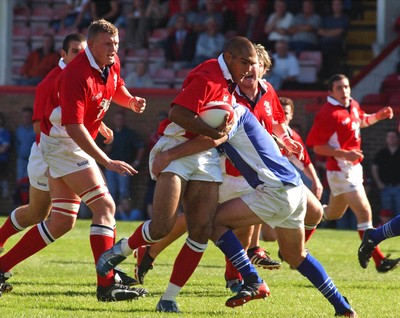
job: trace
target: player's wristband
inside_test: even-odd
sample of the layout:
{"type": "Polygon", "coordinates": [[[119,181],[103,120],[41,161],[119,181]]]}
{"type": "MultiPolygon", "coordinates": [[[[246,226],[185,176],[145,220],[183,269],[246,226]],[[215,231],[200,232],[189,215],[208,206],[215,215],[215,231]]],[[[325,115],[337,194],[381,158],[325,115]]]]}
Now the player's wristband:
{"type": "Polygon", "coordinates": [[[284,132],[286,133],[282,133],[279,137],[280,140],[285,143],[285,141],[286,141],[291,138],[289,137],[288,133],[284,132]]]}
{"type": "Polygon", "coordinates": [[[378,119],[377,119],[375,114],[367,116],[366,115],[365,122],[367,125],[368,126],[375,124],[377,121],[378,123],[378,119]]]}

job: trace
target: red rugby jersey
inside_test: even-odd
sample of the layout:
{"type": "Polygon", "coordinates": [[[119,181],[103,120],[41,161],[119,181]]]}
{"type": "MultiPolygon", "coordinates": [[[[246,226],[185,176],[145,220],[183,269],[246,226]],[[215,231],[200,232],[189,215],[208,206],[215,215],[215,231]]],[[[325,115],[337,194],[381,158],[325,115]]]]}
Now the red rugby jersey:
{"type": "MultiPolygon", "coordinates": [[[[66,65],[61,58],[58,64],[58,66],[54,67],[46,76],[37,86],[35,92],[35,96],[33,110],[32,122],[37,121],[42,121],[43,116],[45,115],[46,105],[50,103],[51,97],[51,93],[54,88],[56,79],[66,65]]],[[[39,143],[40,139],[40,134],[36,136],[36,142],[39,143]]]]}
{"type": "MultiPolygon", "coordinates": [[[[228,89],[228,80],[232,79],[228,69],[221,55],[218,59],[212,59],[205,62],[196,67],[189,73],[182,86],[182,89],[170,105],[178,105],[186,108],[197,114],[205,107],[210,104],[217,103],[223,103],[228,105],[232,105],[234,99],[228,89]]],[[[188,138],[193,138],[197,135],[185,130],[168,119],[165,119],[160,125],[158,131],[160,135],[181,136],[188,138]]]]}
{"type": "Polygon", "coordinates": [[[265,81],[260,79],[259,84],[264,93],[260,99],[253,108],[246,97],[238,93],[238,89],[235,93],[236,98],[239,103],[245,106],[250,109],[250,110],[269,133],[272,134],[272,127],[274,123],[280,124],[285,123],[285,116],[281,105],[278,97],[274,89],[271,84],[265,81]]]}
{"type": "MultiPolygon", "coordinates": [[[[303,149],[303,157],[300,161],[306,168],[311,162],[309,154],[303,141],[300,135],[294,130],[290,128],[289,127],[289,132],[292,139],[298,142],[302,145],[303,149]]],[[[298,158],[298,154],[294,155],[298,158]]]]}
{"type": "MultiPolygon", "coordinates": [[[[264,92],[262,96],[259,100],[254,107],[247,97],[241,94],[239,88],[237,87],[234,93],[237,102],[247,107],[255,116],[268,132],[272,135],[272,129],[273,123],[285,123],[285,116],[281,105],[278,97],[272,85],[264,80],[260,79],[259,82],[259,89],[264,92]]],[[[225,160],[225,164],[226,174],[234,176],[239,176],[240,172],[235,168],[229,160],[225,160]]]]}
{"type": "MultiPolygon", "coordinates": [[[[104,116],[110,105],[112,98],[119,87],[123,86],[124,82],[120,76],[120,62],[117,56],[115,58],[115,63],[109,67],[109,74],[106,82],[103,81],[100,70],[88,48],[83,52],[79,53],[67,66],[57,79],[57,83],[59,98],[59,103],[53,102],[52,110],[46,110],[45,116],[47,125],[45,125],[46,131],[42,131],[51,136],[59,136],[66,137],[65,127],[59,127],[68,124],[84,124],[84,125],[94,140],[97,136],[99,127],[104,116]],[[59,116],[56,112],[60,112],[59,116]]],[[[53,96],[54,100],[57,97],[53,96]]]]}
{"type": "MultiPolygon", "coordinates": [[[[361,146],[360,125],[364,115],[357,101],[352,100],[348,109],[338,103],[333,97],[328,97],[328,102],[324,104],[315,117],[313,125],[307,137],[306,144],[310,147],[327,144],[337,149],[338,148],[348,150],[360,150],[361,146]]],[[[327,171],[338,171],[343,170],[347,167],[354,165],[362,161],[361,159],[354,162],[350,162],[345,160],[333,157],[327,157],[327,171]]]]}

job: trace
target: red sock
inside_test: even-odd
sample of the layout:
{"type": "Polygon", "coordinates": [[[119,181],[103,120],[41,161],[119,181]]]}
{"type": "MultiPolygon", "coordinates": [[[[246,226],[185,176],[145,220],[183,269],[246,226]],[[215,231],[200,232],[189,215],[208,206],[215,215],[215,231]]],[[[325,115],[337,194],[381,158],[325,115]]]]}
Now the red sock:
{"type": "Polygon", "coordinates": [[[312,228],[314,229],[305,229],[305,242],[307,242],[316,230],[316,228],[312,228]]]}
{"type": "Polygon", "coordinates": [[[177,257],[175,261],[172,274],[170,279],[170,283],[172,283],[180,287],[183,287],[195,270],[202,257],[204,252],[197,252],[192,249],[185,243],[177,257]]]}
{"type": "MultiPolygon", "coordinates": [[[[372,255],[373,261],[374,259],[375,266],[379,266],[380,265],[382,261],[385,257],[381,250],[380,250],[378,246],[376,246],[371,255],[372,255]]],[[[361,240],[365,231],[363,230],[358,230],[358,231],[360,238],[361,240]]]]}
{"type": "Polygon", "coordinates": [[[113,239],[114,238],[113,242],[113,246],[116,242],[117,232],[116,227],[116,223],[113,228],[114,235],[113,239]]]}
{"type": "Polygon", "coordinates": [[[10,271],[13,267],[29,257],[42,249],[53,241],[45,241],[40,232],[38,227],[40,227],[42,223],[40,223],[28,231],[11,250],[7,252],[4,256],[0,257],[0,270],[4,272],[10,271]]]}
{"type": "Polygon", "coordinates": [[[8,217],[2,227],[0,227],[0,246],[4,246],[4,245],[8,239],[10,237],[19,232],[21,232],[15,228],[12,223],[10,217],[8,217]]]}
{"type": "MultiPolygon", "coordinates": [[[[111,228],[104,226],[95,225],[91,224],[90,242],[92,251],[94,259],[96,265],[102,253],[109,249],[113,246],[114,238],[114,232],[113,228],[111,228]]],[[[109,286],[114,283],[114,272],[110,270],[110,273],[104,277],[97,275],[97,284],[104,287],[109,286]]]]}
{"type": "Polygon", "coordinates": [[[242,280],[241,274],[239,273],[233,265],[228,259],[229,258],[225,257],[226,264],[225,271],[225,278],[227,281],[237,279],[242,280]]]}
{"type": "Polygon", "coordinates": [[[144,223],[143,223],[139,225],[139,226],[131,236],[129,237],[128,242],[129,247],[133,250],[134,250],[140,246],[148,245],[155,242],[152,242],[146,241],[143,235],[142,231],[144,223]]]}

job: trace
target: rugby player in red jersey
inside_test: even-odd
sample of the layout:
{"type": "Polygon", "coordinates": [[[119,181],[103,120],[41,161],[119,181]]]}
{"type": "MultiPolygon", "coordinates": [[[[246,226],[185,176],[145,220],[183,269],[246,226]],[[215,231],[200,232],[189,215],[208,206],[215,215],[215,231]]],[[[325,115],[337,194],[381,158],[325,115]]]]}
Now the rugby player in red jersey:
{"type": "MultiPolygon", "coordinates": [[[[74,227],[81,200],[92,210],[93,216],[90,232],[90,241],[95,263],[103,252],[113,246],[115,231],[115,204],[109,193],[97,163],[101,164],[106,168],[123,174],[132,175],[138,172],[125,162],[112,160],[93,142],[101,127],[102,120],[112,100],[116,103],[141,114],[144,110],[147,102],[142,98],[132,96],[124,86],[124,82],[120,76],[120,65],[117,53],[119,44],[118,29],[110,23],[102,19],[92,22],[88,30],[88,45],[84,52],[79,53],[75,58],[56,79],[57,94],[58,102],[53,101],[49,102],[41,123],[41,144],[44,161],[48,164],[48,175],[52,207],[51,218],[34,226],[22,238],[7,254],[0,258],[0,284],[4,285],[5,279],[4,274],[20,262],[41,250],[74,227]]],[[[147,292],[142,289],[132,288],[114,281],[114,272],[110,271],[108,275],[97,278],[97,297],[99,301],[110,301],[135,299],[147,292]]]]}
{"type": "MultiPolygon", "coordinates": [[[[169,233],[176,221],[178,207],[181,197],[188,230],[188,237],[175,262],[169,285],[156,307],[156,311],[173,312],[179,312],[175,298],[195,270],[206,248],[212,228],[212,223],[218,202],[218,187],[222,180],[219,158],[216,148],[174,161],[158,176],[155,191],[153,205],[154,210],[152,219],[143,223],[132,235],[129,239],[121,239],[114,247],[103,254],[97,266],[98,273],[105,276],[116,265],[121,262],[139,246],[153,244],[163,238],[169,233]]],[[[198,115],[203,108],[209,104],[222,103],[230,106],[234,101],[232,94],[236,82],[250,73],[257,63],[257,55],[253,44],[247,39],[243,37],[233,37],[226,44],[223,53],[216,59],[209,60],[201,64],[191,71],[183,83],[182,90],[173,101],[168,120],[160,125],[162,136],[153,149],[150,155],[150,166],[155,154],[160,151],[173,147],[199,135],[203,135],[218,139],[227,134],[226,123],[215,129],[204,123],[198,115]]],[[[257,286],[264,290],[265,282],[257,282],[257,286]]]]}
{"type": "Polygon", "coordinates": [[[67,64],[81,51],[86,47],[86,39],[82,34],[74,33],[65,37],[61,54],[61,58],[57,67],[50,71],[46,77],[36,87],[32,119],[36,136],[36,141],[32,146],[28,166],[28,174],[30,183],[29,196],[29,204],[21,206],[12,211],[10,215],[0,229],[0,252],[4,251],[4,246],[8,238],[32,225],[44,220],[48,215],[50,211],[50,199],[48,183],[48,178],[44,175],[48,165],[43,161],[40,145],[40,123],[44,113],[46,104],[49,98],[49,94],[54,86],[54,81],[67,64]]]}
{"type": "MultiPolygon", "coordinates": [[[[324,210],[324,220],[339,220],[349,206],[357,218],[357,229],[361,239],[365,231],[372,228],[372,211],[363,184],[363,171],[361,163],[364,157],[361,148],[361,141],[360,128],[365,128],[382,120],[393,117],[393,111],[391,107],[385,107],[373,114],[366,114],[361,108],[358,102],[351,98],[351,90],[348,78],[341,74],[335,74],[328,80],[329,94],[327,101],[321,108],[315,117],[313,125],[308,135],[306,142],[308,146],[312,147],[315,153],[327,157],[327,178],[331,191],[328,205],[324,210]]],[[[390,259],[384,256],[377,245],[372,254],[377,271],[382,273],[387,272],[399,266],[400,259],[390,259]]]]}

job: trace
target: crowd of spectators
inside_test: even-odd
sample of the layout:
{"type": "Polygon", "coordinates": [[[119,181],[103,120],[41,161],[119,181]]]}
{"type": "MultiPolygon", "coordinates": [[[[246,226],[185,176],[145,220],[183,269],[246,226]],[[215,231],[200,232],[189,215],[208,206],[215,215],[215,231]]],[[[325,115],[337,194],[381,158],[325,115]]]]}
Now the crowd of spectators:
{"type": "MultiPolygon", "coordinates": [[[[56,65],[59,57],[54,39],[58,35],[78,31],[84,34],[92,19],[104,18],[113,22],[120,29],[120,55],[122,63],[132,50],[141,49],[150,51],[162,48],[165,63],[157,66],[176,69],[192,68],[205,60],[219,55],[226,40],[233,35],[244,35],[254,42],[263,44],[271,54],[273,64],[266,77],[275,89],[297,89],[300,75],[299,58],[303,50],[316,50],[322,52],[323,60],[321,75],[327,79],[332,73],[345,72],[339,68],[343,62],[345,53],[345,36],[352,18],[357,18],[360,13],[360,0],[331,0],[328,7],[325,2],[314,0],[235,0],[116,0],[101,1],[87,0],[51,0],[43,3],[53,8],[54,14],[43,36],[43,43],[39,48],[35,48],[27,57],[23,71],[33,72],[34,66],[44,65],[50,69],[56,65]],[[160,38],[155,43],[151,41],[152,34],[163,29],[165,36],[160,38]],[[63,6],[54,6],[63,2],[63,6]]],[[[149,194],[145,213],[139,215],[137,209],[132,209],[129,193],[131,185],[114,180],[113,196],[118,204],[119,218],[124,219],[133,219],[151,216],[151,201],[153,182],[149,182],[149,194]]],[[[142,60],[136,60],[134,71],[125,72],[125,80],[128,87],[154,87],[154,75],[151,69],[151,61],[145,56],[142,60]]],[[[17,83],[23,85],[34,85],[45,75],[46,70],[38,75],[28,75],[21,72],[21,77],[17,83]]],[[[135,145],[136,151],[128,161],[134,162],[143,155],[143,145],[135,145]]],[[[20,0],[17,5],[26,6],[32,10],[32,4],[35,0],[20,0]]],[[[0,172],[0,184],[3,196],[7,189],[0,172]]],[[[106,151],[118,153],[117,149],[109,147],[106,151]]],[[[108,175],[108,182],[112,184],[114,176],[108,175]]],[[[118,145],[118,131],[115,131],[116,139],[118,145]]],[[[118,115],[120,122],[124,120],[118,115]]]]}
{"type": "Polygon", "coordinates": [[[21,111],[19,118],[20,122],[12,130],[7,114],[0,112],[0,199],[6,200],[12,197],[14,205],[26,204],[27,202],[29,187],[29,183],[27,170],[28,160],[31,148],[36,136],[34,132],[33,125],[31,120],[33,111],[31,107],[24,107],[21,111]],[[11,189],[10,180],[13,185],[11,189]],[[15,166],[13,163],[15,160],[15,166]],[[14,166],[15,170],[13,171],[14,166]]]}
{"type": "MultiPolygon", "coordinates": [[[[153,32],[161,29],[165,31],[165,36],[155,43],[164,50],[166,64],[161,67],[192,68],[206,59],[218,56],[226,39],[234,35],[244,35],[252,41],[264,45],[271,54],[275,52],[275,42],[286,41],[291,52],[298,57],[302,50],[320,50],[326,60],[343,58],[345,34],[349,26],[349,15],[354,16],[350,8],[354,7],[359,10],[359,0],[332,0],[332,7],[328,10],[326,4],[322,5],[320,1],[306,0],[301,1],[285,0],[239,0],[235,1],[223,0],[109,0],[105,1],[83,0],[48,0],[48,5],[53,8],[54,13],[49,25],[48,33],[52,30],[54,34],[79,31],[83,34],[92,19],[104,18],[114,23],[120,30],[121,50],[127,50],[122,55],[128,54],[130,49],[142,48],[152,50],[155,44],[150,42],[153,32]]],[[[324,63],[323,76],[328,77],[331,72],[329,66],[336,63],[324,63]]],[[[17,1],[18,6],[32,5],[36,0],[17,1]]]]}

